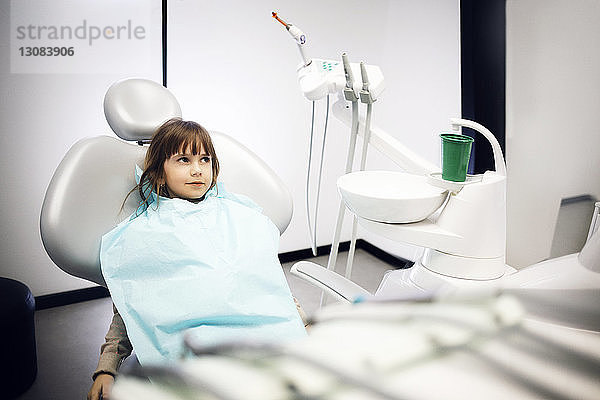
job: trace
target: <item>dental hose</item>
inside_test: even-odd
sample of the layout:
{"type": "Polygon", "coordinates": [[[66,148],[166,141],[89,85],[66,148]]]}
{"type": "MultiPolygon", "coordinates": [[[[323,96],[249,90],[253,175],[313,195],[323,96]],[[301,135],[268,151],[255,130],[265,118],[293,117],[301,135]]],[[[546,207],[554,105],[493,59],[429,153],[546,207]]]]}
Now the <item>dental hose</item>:
{"type": "MultiPolygon", "coordinates": [[[[342,199],[340,199],[336,226],[334,234],[334,237],[328,261],[327,268],[329,270],[335,269],[339,247],[341,230],[343,223],[346,208],[342,199]]],[[[350,140],[348,151],[345,173],[349,173],[352,169],[357,139],[359,122],[358,119],[358,101],[352,101],[352,118],[350,140]]],[[[321,292],[320,306],[324,305],[324,292],[321,292]]]]}
{"type": "MultiPolygon", "coordinates": [[[[367,106],[367,113],[365,123],[365,129],[363,137],[363,141],[361,158],[360,165],[360,171],[364,170],[366,166],[366,161],[368,146],[370,138],[370,129],[372,110],[372,105],[370,102],[367,106]]],[[[356,244],[357,231],[358,221],[358,217],[354,214],[353,219],[352,233],[350,247],[347,260],[345,275],[347,279],[351,278],[353,264],[353,260],[355,252],[356,244]]]]}
{"type": "Polygon", "coordinates": [[[310,215],[309,193],[310,185],[310,174],[312,162],[312,153],[313,145],[314,129],[315,107],[315,101],[312,101],[311,128],[310,132],[309,151],[308,165],[307,169],[306,184],[305,194],[307,219],[310,239],[310,242],[313,255],[316,256],[316,230],[313,235],[313,230],[310,215]]]}
{"type": "MultiPolygon", "coordinates": [[[[369,90],[370,85],[366,68],[364,62],[360,62],[360,67],[363,86],[360,92],[360,98],[361,102],[367,104],[367,113],[365,123],[365,129],[363,137],[363,142],[361,159],[360,164],[360,171],[364,171],[366,164],[366,160],[371,131],[370,130],[372,111],[372,105],[375,100],[372,96],[369,90]]],[[[353,223],[351,241],[347,261],[345,275],[347,279],[351,279],[352,268],[356,245],[358,218],[355,214],[353,217],[353,223]]]]}
{"type": "Polygon", "coordinates": [[[320,200],[320,192],[322,176],[326,138],[328,125],[329,111],[329,107],[330,99],[327,94],[326,113],[324,131],[321,149],[320,162],[317,185],[316,201],[314,215],[314,227],[311,222],[310,203],[309,199],[310,185],[310,175],[312,164],[312,154],[314,133],[315,101],[312,102],[311,131],[310,137],[308,165],[306,183],[306,209],[311,246],[312,252],[314,256],[317,256],[317,219],[320,200]]]}

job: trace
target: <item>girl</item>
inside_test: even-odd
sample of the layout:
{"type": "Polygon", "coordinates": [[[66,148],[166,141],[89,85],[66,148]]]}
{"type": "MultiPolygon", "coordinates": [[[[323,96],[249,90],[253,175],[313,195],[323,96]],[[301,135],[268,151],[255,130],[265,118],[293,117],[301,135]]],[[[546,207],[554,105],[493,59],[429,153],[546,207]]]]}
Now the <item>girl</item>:
{"type": "Polygon", "coordinates": [[[136,213],[102,237],[101,256],[102,271],[114,304],[114,316],[103,347],[88,399],[107,398],[120,364],[134,349],[141,364],[163,363],[181,358],[183,354],[182,336],[184,331],[198,343],[207,345],[230,340],[248,339],[266,340],[299,338],[306,334],[295,302],[291,295],[277,257],[279,231],[248,197],[228,193],[218,181],[219,164],[209,133],[195,122],[172,119],[163,124],[154,135],[146,155],[144,170],[136,187],[142,200],[136,213]]]}

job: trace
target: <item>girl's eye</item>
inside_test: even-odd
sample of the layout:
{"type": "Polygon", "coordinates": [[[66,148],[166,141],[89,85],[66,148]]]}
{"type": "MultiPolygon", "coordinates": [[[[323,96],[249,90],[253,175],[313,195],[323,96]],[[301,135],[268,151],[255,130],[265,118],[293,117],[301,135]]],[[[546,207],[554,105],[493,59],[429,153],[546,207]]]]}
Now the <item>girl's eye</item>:
{"type": "Polygon", "coordinates": [[[201,161],[201,162],[205,163],[209,163],[211,160],[212,159],[208,156],[204,156],[200,159],[201,161]]]}
{"type": "Polygon", "coordinates": [[[177,160],[177,161],[182,162],[184,163],[189,161],[190,160],[186,157],[179,157],[177,160]]]}

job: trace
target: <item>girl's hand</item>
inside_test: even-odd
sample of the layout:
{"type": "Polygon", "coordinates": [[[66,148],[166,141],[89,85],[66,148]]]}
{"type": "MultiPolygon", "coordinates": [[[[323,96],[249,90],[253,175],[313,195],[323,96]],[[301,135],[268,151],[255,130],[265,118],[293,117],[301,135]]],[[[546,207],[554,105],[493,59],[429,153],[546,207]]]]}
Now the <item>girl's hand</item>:
{"type": "Polygon", "coordinates": [[[110,394],[114,381],[114,377],[109,374],[98,374],[87,396],[87,400],[98,400],[103,399],[105,400],[110,399],[110,394]]]}

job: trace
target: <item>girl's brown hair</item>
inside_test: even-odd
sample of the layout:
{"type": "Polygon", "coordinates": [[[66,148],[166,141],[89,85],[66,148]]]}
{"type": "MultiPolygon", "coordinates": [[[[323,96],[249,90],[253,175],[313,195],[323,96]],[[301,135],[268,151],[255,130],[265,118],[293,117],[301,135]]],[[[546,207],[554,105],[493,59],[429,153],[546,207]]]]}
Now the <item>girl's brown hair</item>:
{"type": "Polygon", "coordinates": [[[219,169],[219,162],[210,136],[207,130],[197,123],[192,121],[184,121],[179,118],[173,118],[162,124],[154,134],[145,157],[144,170],[139,183],[132,191],[137,190],[141,197],[141,204],[145,210],[153,201],[151,191],[163,197],[172,197],[165,183],[164,162],[173,155],[188,151],[195,155],[199,154],[203,149],[211,157],[212,165],[212,180],[209,190],[216,185],[219,169]]]}

